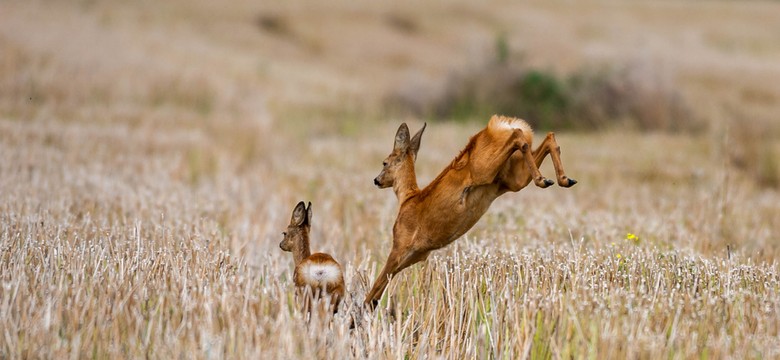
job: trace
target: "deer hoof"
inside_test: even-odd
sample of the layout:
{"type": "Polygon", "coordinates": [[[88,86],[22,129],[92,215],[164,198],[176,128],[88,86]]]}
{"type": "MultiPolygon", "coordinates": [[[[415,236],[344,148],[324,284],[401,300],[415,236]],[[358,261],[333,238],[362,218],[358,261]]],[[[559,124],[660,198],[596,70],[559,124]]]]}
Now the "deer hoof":
{"type": "Polygon", "coordinates": [[[568,188],[576,184],[577,182],[576,180],[563,176],[558,182],[559,186],[568,188]]]}
{"type": "Polygon", "coordinates": [[[379,300],[366,300],[364,304],[366,308],[367,308],[372,311],[376,309],[379,303],[379,300]]]}
{"type": "Polygon", "coordinates": [[[542,181],[542,185],[539,187],[545,188],[550,186],[554,184],[554,181],[553,181],[549,179],[545,179],[542,181]]]}

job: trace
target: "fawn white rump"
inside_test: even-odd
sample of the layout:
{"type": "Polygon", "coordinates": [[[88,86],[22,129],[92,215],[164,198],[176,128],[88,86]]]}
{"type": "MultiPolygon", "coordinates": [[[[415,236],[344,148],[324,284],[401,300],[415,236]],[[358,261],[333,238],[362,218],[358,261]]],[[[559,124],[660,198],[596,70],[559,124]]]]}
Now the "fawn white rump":
{"type": "Polygon", "coordinates": [[[312,259],[307,259],[300,264],[296,270],[298,273],[302,282],[307,284],[312,287],[319,288],[326,288],[338,285],[343,282],[343,277],[340,266],[337,262],[333,261],[321,263],[317,262],[312,259]]]}

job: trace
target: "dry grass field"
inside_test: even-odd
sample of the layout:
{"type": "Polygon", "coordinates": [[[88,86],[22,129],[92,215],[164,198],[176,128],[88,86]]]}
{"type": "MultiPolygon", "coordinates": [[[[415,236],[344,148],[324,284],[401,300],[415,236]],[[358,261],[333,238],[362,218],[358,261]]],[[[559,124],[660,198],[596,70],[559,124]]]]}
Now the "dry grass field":
{"type": "MultiPolygon", "coordinates": [[[[285,2],[135,1],[33,1],[0,1],[0,358],[593,358],[780,358],[780,64],[780,2],[601,2],[585,1],[372,3],[295,1],[285,2]],[[363,310],[360,304],[389,252],[397,202],[391,190],[378,190],[372,184],[398,125],[406,120],[414,131],[428,121],[416,167],[420,186],[432,180],[487,121],[438,121],[386,111],[387,96],[400,93],[422,99],[446,86],[448,74],[477,66],[493,51],[497,33],[525,64],[562,75],[595,63],[632,67],[651,89],[676,89],[706,127],[698,132],[640,131],[627,125],[557,135],[567,173],[580,182],[573,189],[531,187],[500,197],[477,225],[462,238],[394,278],[376,312],[363,310]],[[336,317],[306,319],[293,302],[292,257],[278,248],[294,205],[299,199],[313,202],[312,250],[329,252],[344,266],[348,295],[336,317]]],[[[553,176],[549,162],[541,172],[553,176]]]]}

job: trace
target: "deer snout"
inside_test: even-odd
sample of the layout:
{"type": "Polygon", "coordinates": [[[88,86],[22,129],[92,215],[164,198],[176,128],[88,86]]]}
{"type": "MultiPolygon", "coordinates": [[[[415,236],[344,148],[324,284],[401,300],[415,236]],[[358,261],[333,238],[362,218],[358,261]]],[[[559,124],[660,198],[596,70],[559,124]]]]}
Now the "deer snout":
{"type": "Polygon", "coordinates": [[[375,186],[380,187],[381,185],[379,181],[379,178],[378,177],[373,180],[375,186]]]}

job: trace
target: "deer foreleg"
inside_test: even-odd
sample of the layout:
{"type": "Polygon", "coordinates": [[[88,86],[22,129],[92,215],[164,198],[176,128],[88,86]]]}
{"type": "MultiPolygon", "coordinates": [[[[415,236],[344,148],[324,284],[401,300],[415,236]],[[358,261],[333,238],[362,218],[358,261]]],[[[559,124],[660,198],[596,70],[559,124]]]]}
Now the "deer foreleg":
{"type": "Polygon", "coordinates": [[[391,276],[395,275],[402,270],[410,266],[427,258],[429,251],[399,250],[393,249],[390,254],[386,263],[365,299],[364,303],[372,308],[375,308],[382,296],[389,282],[391,276]]]}
{"type": "Polygon", "coordinates": [[[400,254],[394,249],[390,254],[384,266],[371,289],[366,296],[364,303],[371,308],[375,308],[389,282],[389,278],[397,266],[400,254]]]}

